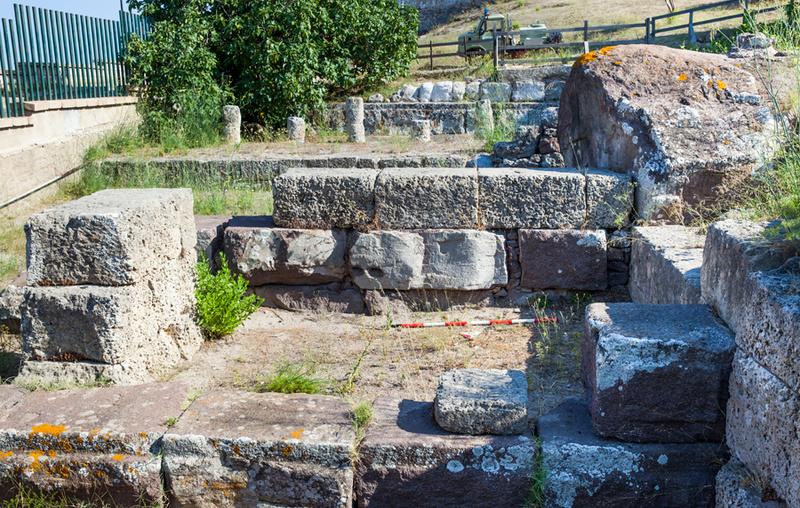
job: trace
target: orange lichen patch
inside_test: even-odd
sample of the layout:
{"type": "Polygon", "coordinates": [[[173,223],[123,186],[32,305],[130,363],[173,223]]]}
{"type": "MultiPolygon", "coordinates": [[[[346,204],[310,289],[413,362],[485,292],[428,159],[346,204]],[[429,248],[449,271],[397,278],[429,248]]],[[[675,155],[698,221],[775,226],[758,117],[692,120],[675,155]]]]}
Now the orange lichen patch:
{"type": "Polygon", "coordinates": [[[718,88],[721,89],[725,89],[727,85],[722,81],[721,80],[717,80],[716,83],[718,88]]]}
{"type": "Polygon", "coordinates": [[[145,432],[141,432],[139,437],[142,439],[146,439],[147,438],[147,434],[145,432]]]}
{"type": "Polygon", "coordinates": [[[44,456],[45,455],[44,451],[36,450],[29,453],[28,457],[32,458],[34,461],[38,461],[40,457],[44,456]]]}
{"type": "Polygon", "coordinates": [[[64,478],[68,477],[70,472],[69,468],[62,464],[58,464],[51,468],[50,470],[51,474],[55,474],[60,476],[64,478]]]}
{"type": "Polygon", "coordinates": [[[300,439],[304,436],[302,435],[305,431],[305,429],[299,429],[296,431],[294,431],[290,433],[290,437],[294,438],[295,439],[300,439]]]}
{"type": "Polygon", "coordinates": [[[592,51],[582,55],[576,59],[573,65],[573,68],[581,67],[585,64],[596,60],[597,56],[597,51],[592,51]]]}
{"type": "Polygon", "coordinates": [[[289,446],[285,448],[284,448],[283,452],[285,457],[286,455],[287,457],[292,453],[293,449],[293,447],[289,446]]]}
{"type": "Polygon", "coordinates": [[[67,430],[67,426],[55,426],[48,424],[43,424],[36,426],[32,426],[32,432],[57,436],[67,430]]]}
{"type": "Polygon", "coordinates": [[[100,431],[100,429],[96,429],[91,431],[90,432],[91,435],[95,435],[99,433],[100,431]]]}
{"type": "Polygon", "coordinates": [[[237,445],[236,444],[233,448],[234,453],[238,455],[241,455],[241,450],[239,446],[237,445]]]}
{"type": "Polygon", "coordinates": [[[137,452],[137,456],[141,456],[142,452],[140,450],[138,451],[137,452]]]}
{"type": "Polygon", "coordinates": [[[618,66],[621,65],[621,61],[617,61],[613,62],[613,64],[618,66]]]}
{"type": "Polygon", "coordinates": [[[603,56],[607,55],[613,50],[617,48],[617,46],[608,46],[603,48],[598,51],[598,54],[603,56]]]}
{"type": "Polygon", "coordinates": [[[112,456],[113,460],[115,460],[119,461],[123,460],[123,455],[121,454],[116,454],[112,456]]]}
{"type": "Polygon", "coordinates": [[[30,467],[33,471],[38,471],[40,470],[42,466],[40,462],[37,461],[37,462],[32,463],[30,467]]]}
{"type": "Polygon", "coordinates": [[[72,447],[70,443],[69,442],[65,440],[61,440],[58,444],[57,448],[65,452],[69,452],[72,451],[72,447]]]}
{"type": "Polygon", "coordinates": [[[101,478],[105,476],[105,473],[102,471],[98,471],[94,474],[96,474],[96,476],[101,477],[101,478]]]}
{"type": "Polygon", "coordinates": [[[81,437],[77,437],[76,440],[76,441],[78,444],[82,444],[83,443],[83,439],[81,437]]]}
{"type": "Polygon", "coordinates": [[[52,449],[48,451],[48,455],[50,458],[54,458],[56,456],[57,452],[54,450],[52,449]]]}
{"type": "Polygon", "coordinates": [[[0,458],[7,458],[13,455],[14,453],[13,451],[9,451],[7,452],[0,452],[0,458]]]}
{"type": "Polygon", "coordinates": [[[688,79],[688,78],[685,74],[681,74],[678,78],[678,81],[684,81],[688,79]]]}

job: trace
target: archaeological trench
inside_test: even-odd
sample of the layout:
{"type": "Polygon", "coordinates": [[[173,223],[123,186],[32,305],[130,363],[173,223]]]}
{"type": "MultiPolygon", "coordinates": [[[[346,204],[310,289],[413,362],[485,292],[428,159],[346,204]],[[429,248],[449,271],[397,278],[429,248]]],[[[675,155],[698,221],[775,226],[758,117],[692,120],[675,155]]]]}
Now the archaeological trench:
{"type": "MultiPolygon", "coordinates": [[[[768,158],[778,120],[746,60],[649,46],[629,46],[588,53],[570,67],[504,70],[501,83],[443,82],[404,87],[389,101],[330,106],[329,121],[350,132],[472,133],[480,115],[510,115],[521,125],[515,141],[498,145],[491,156],[289,157],[284,159],[152,160],[147,162],[269,183],[275,200],[272,217],[192,217],[192,192],[185,189],[108,190],[32,215],[27,224],[27,279],[3,294],[20,320],[24,348],[20,380],[89,382],[104,376],[113,387],[29,392],[15,384],[0,386],[0,498],[14,484],[127,506],[499,507],[524,505],[533,477],[545,475],[545,507],[663,506],[800,507],[800,261],[795,246],[763,232],[780,224],[752,223],[729,214],[702,231],[680,225],[694,203],[711,203],[768,158]],[[193,269],[200,252],[217,259],[219,251],[268,306],[301,311],[380,313],[409,302],[517,306],[534,292],[628,291],[631,303],[593,303],[586,308],[580,374],[587,396],[568,399],[529,426],[526,412],[527,381],[521,371],[463,369],[442,372],[435,401],[378,398],[373,402],[374,420],[358,445],[348,402],[334,396],[214,391],[191,397],[188,383],[152,381],[198,351],[203,338],[193,319],[193,269]]],[[[114,171],[125,171],[142,161],[111,160],[114,171]]]]}

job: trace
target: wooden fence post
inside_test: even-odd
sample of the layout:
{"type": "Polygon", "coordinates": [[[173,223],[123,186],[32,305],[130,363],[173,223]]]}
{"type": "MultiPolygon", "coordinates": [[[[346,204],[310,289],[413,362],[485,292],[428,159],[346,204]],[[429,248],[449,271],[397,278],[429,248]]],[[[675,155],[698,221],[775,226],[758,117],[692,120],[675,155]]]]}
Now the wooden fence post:
{"type": "Polygon", "coordinates": [[[493,31],[493,62],[495,71],[497,70],[498,64],[499,55],[498,54],[498,49],[499,49],[497,36],[496,27],[493,31]]]}
{"type": "Polygon", "coordinates": [[[688,44],[691,46],[697,46],[697,40],[695,32],[693,25],[693,11],[689,12],[688,35],[688,44]]]}
{"type": "Polygon", "coordinates": [[[430,63],[430,67],[432,71],[433,69],[433,64],[432,45],[432,41],[429,41],[429,47],[430,63]]]}
{"type": "Polygon", "coordinates": [[[584,23],[583,37],[584,47],[584,53],[589,53],[588,31],[588,20],[585,20],[584,23]]]}
{"type": "Polygon", "coordinates": [[[649,30],[650,22],[650,18],[646,18],[645,21],[645,44],[650,44],[650,35],[649,30]]]}

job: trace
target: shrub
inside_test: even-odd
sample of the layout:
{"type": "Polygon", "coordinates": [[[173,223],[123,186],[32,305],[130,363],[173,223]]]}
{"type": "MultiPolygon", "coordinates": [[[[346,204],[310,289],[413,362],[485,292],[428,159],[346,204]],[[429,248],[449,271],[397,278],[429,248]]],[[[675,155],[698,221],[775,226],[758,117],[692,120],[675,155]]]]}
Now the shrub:
{"type": "Polygon", "coordinates": [[[244,296],[249,282],[240,276],[232,275],[224,255],[220,253],[221,267],[216,274],[212,274],[210,267],[204,256],[196,266],[196,285],[195,294],[197,302],[197,319],[200,326],[210,338],[216,338],[230,334],[261,306],[264,300],[254,295],[244,296]]]}

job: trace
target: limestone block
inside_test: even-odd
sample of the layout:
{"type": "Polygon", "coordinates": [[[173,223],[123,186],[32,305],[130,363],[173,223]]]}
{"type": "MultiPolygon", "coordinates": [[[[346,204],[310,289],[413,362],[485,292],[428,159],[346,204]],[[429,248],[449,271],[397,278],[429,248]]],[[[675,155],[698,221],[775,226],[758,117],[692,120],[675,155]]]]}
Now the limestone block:
{"type": "Polygon", "coordinates": [[[422,285],[416,287],[426,289],[459,290],[471,290],[488,289],[495,285],[506,285],[508,278],[505,257],[505,245],[503,236],[484,231],[444,230],[446,231],[423,231],[419,232],[424,244],[424,256],[422,268],[422,285]]]}
{"type": "Polygon", "coordinates": [[[434,85],[429,98],[429,102],[448,102],[451,100],[451,96],[453,87],[453,81],[441,81],[443,82],[438,82],[434,85]]]}
{"type": "Polygon", "coordinates": [[[742,349],[738,349],[734,357],[729,389],[730,395],[727,407],[727,441],[732,453],[738,457],[751,472],[768,480],[778,495],[789,506],[797,506],[800,502],[800,429],[797,424],[800,419],[800,396],[742,349]]]}
{"type": "Polygon", "coordinates": [[[291,229],[275,227],[270,217],[251,219],[239,226],[235,218],[225,231],[224,244],[225,255],[232,273],[240,274],[253,286],[268,284],[301,285],[321,284],[343,280],[346,271],[344,258],[346,250],[346,232],[340,229],[291,229]]]}
{"type": "Polygon", "coordinates": [[[235,144],[241,143],[241,126],[242,118],[240,108],[234,105],[225,105],[223,108],[223,116],[224,132],[225,138],[228,143],[235,144]]]}
{"type": "Polygon", "coordinates": [[[786,508],[786,503],[780,500],[770,500],[762,501],[765,497],[765,492],[762,491],[761,479],[747,469],[745,465],[733,455],[730,460],[720,470],[716,478],[716,507],[721,508],[786,508]]]}
{"type": "Polygon", "coordinates": [[[354,233],[355,238],[349,253],[353,283],[363,289],[408,289],[422,287],[422,270],[425,248],[422,236],[416,233],[399,231],[376,231],[369,233],[354,233]]]}
{"type": "Polygon", "coordinates": [[[624,441],[688,443],[699,441],[722,441],[725,430],[724,408],[727,398],[727,386],[735,344],[734,335],[716,319],[706,305],[653,305],[626,303],[597,303],[587,306],[582,348],[581,376],[588,393],[589,409],[594,430],[602,436],[618,438],[624,441]]]}
{"type": "Polygon", "coordinates": [[[469,101],[476,101],[480,98],[480,94],[482,81],[478,80],[475,80],[465,85],[465,99],[469,101]]]}
{"type": "Polygon", "coordinates": [[[604,230],[532,230],[524,229],[519,231],[520,260],[522,271],[521,286],[525,288],[544,289],[598,290],[606,289],[607,284],[606,234],[604,230]]]}
{"type": "Polygon", "coordinates": [[[454,433],[478,435],[488,434],[507,435],[523,434],[528,429],[527,410],[527,380],[524,372],[519,370],[477,369],[454,369],[445,372],[440,376],[434,404],[434,415],[437,423],[444,429],[454,433]]]}
{"type": "Polygon", "coordinates": [[[306,134],[306,124],[304,118],[292,116],[287,118],[287,132],[289,140],[298,142],[299,143],[304,143],[306,134]]]}
{"type": "Polygon", "coordinates": [[[199,348],[203,339],[192,315],[195,302],[194,295],[193,256],[167,263],[153,273],[152,282],[143,282],[128,286],[104,286],[26,287],[21,311],[22,315],[23,359],[68,361],[89,360],[112,364],[125,363],[155,377],[160,369],[170,367],[192,356],[199,348]]]}
{"type": "Polygon", "coordinates": [[[351,421],[349,404],[337,398],[319,395],[235,392],[206,392],[196,399],[163,438],[163,467],[171,506],[223,507],[228,506],[255,506],[264,503],[288,506],[349,507],[352,502],[353,469],[351,458],[354,451],[355,434],[351,421]]]}
{"type": "Polygon", "coordinates": [[[405,101],[409,101],[415,98],[418,94],[418,87],[409,84],[405,84],[400,91],[400,98],[405,101]]]}
{"type": "Polygon", "coordinates": [[[349,141],[355,143],[366,143],[364,125],[364,108],[363,99],[359,97],[350,97],[346,99],[345,116],[345,126],[349,141]]]}
{"type": "Polygon", "coordinates": [[[545,98],[545,86],[543,82],[519,81],[513,84],[511,99],[514,102],[543,101],[545,98]]]}
{"type": "Polygon", "coordinates": [[[435,85],[431,82],[425,82],[420,85],[418,92],[417,98],[419,102],[423,103],[430,102],[432,93],[435,85]]]}
{"type": "Polygon", "coordinates": [[[197,242],[195,246],[195,251],[197,254],[197,261],[200,262],[203,256],[212,267],[217,267],[219,263],[219,253],[222,251],[225,228],[233,216],[217,216],[195,215],[194,217],[197,236],[197,242]]]}
{"type": "Polygon", "coordinates": [[[252,287],[251,292],[265,300],[262,306],[295,311],[304,311],[320,313],[349,313],[360,314],[365,312],[365,303],[360,291],[352,289],[342,290],[339,284],[333,283],[324,285],[310,286],[269,285],[252,287]]]}
{"type": "Polygon", "coordinates": [[[391,229],[436,228],[475,228],[478,224],[478,182],[476,169],[464,168],[389,168],[381,171],[375,186],[375,202],[377,221],[380,227],[391,229]]]}
{"type": "Polygon", "coordinates": [[[506,83],[485,82],[481,85],[480,92],[480,99],[487,99],[493,102],[509,102],[511,98],[511,85],[506,83]]]}
{"type": "Polygon", "coordinates": [[[273,188],[274,204],[273,222],[279,227],[321,229],[328,229],[332,227],[355,228],[371,224],[375,217],[374,192],[378,171],[371,169],[351,169],[344,173],[336,170],[295,168],[288,170],[275,179],[273,188]]]}
{"type": "Polygon", "coordinates": [[[454,102],[460,102],[464,99],[466,91],[466,83],[463,81],[457,81],[452,83],[451,96],[450,100],[454,102]]]}
{"type": "Polygon", "coordinates": [[[548,107],[542,111],[541,116],[541,125],[546,128],[557,128],[558,124],[558,107],[548,107]]]}
{"type": "Polygon", "coordinates": [[[483,226],[489,229],[543,228],[575,228],[582,226],[586,213],[585,178],[575,170],[535,170],[500,168],[480,168],[479,172],[481,209],[483,226]]]}
{"type": "Polygon", "coordinates": [[[96,504],[101,500],[113,506],[136,506],[144,502],[147,506],[162,506],[161,460],[157,453],[157,443],[167,429],[167,419],[179,416],[190,387],[182,381],[124,387],[32,392],[14,406],[0,423],[0,477],[13,479],[28,488],[72,496],[96,504]]]}
{"type": "Polygon", "coordinates": [[[370,95],[367,102],[370,103],[382,103],[384,102],[384,98],[382,94],[379,93],[370,95]]]}
{"type": "Polygon", "coordinates": [[[543,467],[549,474],[545,487],[546,506],[560,508],[606,506],[631,506],[631,502],[649,506],[678,507],[713,507],[715,498],[714,485],[715,476],[727,457],[727,450],[724,444],[714,443],[667,444],[649,443],[645,444],[627,443],[597,436],[593,431],[584,399],[569,397],[550,413],[539,418],[536,425],[544,457],[543,467]]]}
{"type": "Polygon", "coordinates": [[[193,217],[192,193],[190,189],[109,189],[44,211],[30,217],[26,225],[28,278],[28,285],[74,285],[79,284],[124,285],[146,280],[152,270],[169,261],[178,259],[187,252],[192,253],[196,243],[196,232],[193,217]]]}
{"type": "Polygon", "coordinates": [[[700,277],[705,236],[698,233],[698,229],[684,226],[658,226],[654,227],[634,227],[631,254],[629,291],[632,301],[636,303],[659,304],[695,304],[702,303],[700,277]]]}
{"type": "Polygon", "coordinates": [[[427,142],[431,142],[431,124],[430,120],[413,120],[412,123],[412,136],[416,141],[427,142]]]}
{"type": "Polygon", "coordinates": [[[537,452],[537,446],[528,432],[520,436],[469,436],[452,434],[440,428],[431,417],[432,403],[384,398],[376,398],[373,405],[374,419],[360,448],[357,466],[357,498],[359,507],[376,506],[390,506],[400,508],[425,506],[490,508],[498,506],[498,499],[505,506],[522,506],[529,486],[528,477],[537,452]]]}
{"type": "Polygon", "coordinates": [[[630,226],[630,217],[634,199],[634,187],[629,174],[597,169],[588,169],[586,173],[587,226],[594,228],[624,228],[630,226]]]}

